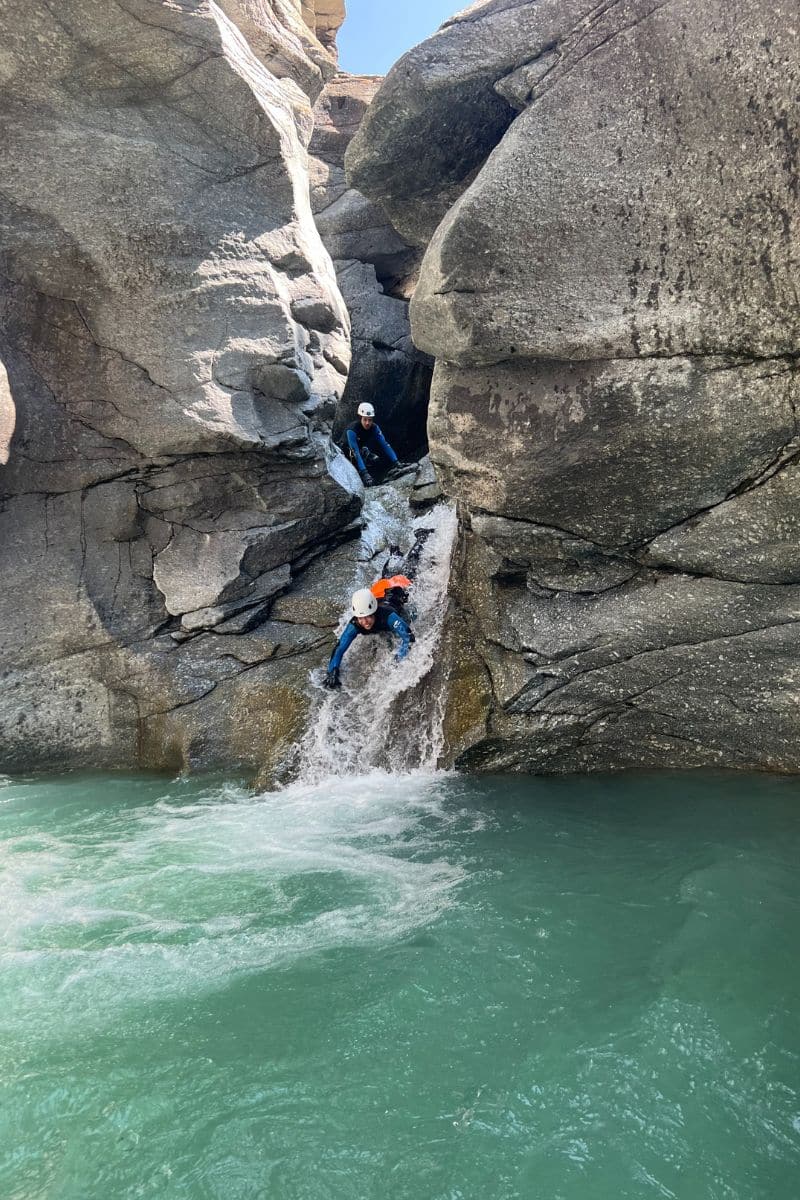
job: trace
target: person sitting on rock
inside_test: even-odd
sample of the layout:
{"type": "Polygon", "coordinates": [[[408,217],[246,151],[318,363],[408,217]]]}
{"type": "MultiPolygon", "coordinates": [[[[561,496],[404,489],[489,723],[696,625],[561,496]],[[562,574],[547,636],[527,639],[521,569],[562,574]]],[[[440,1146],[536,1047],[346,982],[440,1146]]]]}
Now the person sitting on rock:
{"type": "Polygon", "coordinates": [[[374,486],[375,480],[369,468],[376,469],[381,463],[382,458],[388,459],[389,467],[403,467],[395,452],[384,437],[380,428],[375,421],[375,410],[372,404],[363,401],[357,408],[358,419],[347,426],[346,437],[349,456],[356,467],[365,487],[374,486]]]}
{"type": "Polygon", "coordinates": [[[394,658],[397,663],[406,657],[414,638],[408,625],[390,605],[380,603],[368,587],[355,592],[352,598],[352,616],[336,645],[329,661],[323,686],[330,689],[341,688],[340,667],[345,653],[356,637],[360,634],[366,635],[390,632],[401,641],[394,658]]]}

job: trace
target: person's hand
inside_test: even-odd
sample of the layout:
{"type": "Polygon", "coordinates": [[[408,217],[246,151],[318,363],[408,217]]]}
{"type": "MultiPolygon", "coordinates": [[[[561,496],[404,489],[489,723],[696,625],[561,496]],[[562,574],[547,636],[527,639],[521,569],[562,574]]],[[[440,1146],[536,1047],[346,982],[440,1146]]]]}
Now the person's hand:
{"type": "Polygon", "coordinates": [[[323,687],[329,690],[333,690],[341,688],[341,683],[338,668],[327,672],[322,682],[323,687]]]}
{"type": "Polygon", "coordinates": [[[363,483],[365,487],[371,487],[375,485],[375,481],[371,475],[366,469],[361,474],[361,478],[363,483]]]}

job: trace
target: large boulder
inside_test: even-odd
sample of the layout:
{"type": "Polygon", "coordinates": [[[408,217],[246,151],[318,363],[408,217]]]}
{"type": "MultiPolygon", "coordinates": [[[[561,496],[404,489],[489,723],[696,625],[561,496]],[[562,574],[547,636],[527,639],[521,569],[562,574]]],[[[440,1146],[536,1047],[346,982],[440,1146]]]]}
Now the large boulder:
{"type": "Polygon", "coordinates": [[[437,33],[404,56],[390,71],[347,155],[347,169],[351,184],[382,204],[397,229],[416,245],[425,246],[443,217],[494,148],[516,115],[515,109],[494,85],[520,64],[544,50],[548,43],[547,29],[554,31],[560,22],[558,8],[566,21],[575,1],[549,0],[536,5],[503,0],[475,5],[447,21],[437,33]]]}
{"type": "Polygon", "coordinates": [[[0,63],[0,232],[3,266],[0,288],[0,355],[6,371],[0,384],[0,462],[17,416],[8,464],[0,472],[0,517],[4,572],[0,770],[49,765],[233,766],[255,771],[286,754],[307,699],[307,672],[333,622],[259,631],[277,595],[297,587],[314,557],[357,532],[359,489],[348,468],[332,460],[328,432],[346,382],[350,324],[332,266],[314,225],[308,197],[307,152],[313,97],[336,63],[307,27],[299,37],[299,1],[129,0],[124,6],[76,0],[62,11],[41,0],[0,0],[6,38],[0,63]]]}
{"type": "Polygon", "coordinates": [[[374,100],[346,158],[351,182],[384,206],[399,231],[427,248],[411,310],[414,343],[437,358],[428,429],[432,456],[446,491],[461,502],[467,534],[452,637],[451,750],[472,765],[553,770],[718,763],[797,770],[800,758],[791,715],[797,704],[795,585],[800,576],[796,531],[800,321],[798,298],[797,34],[787,13],[749,0],[709,2],[634,0],[600,9],[585,0],[484,0],[461,13],[395,66],[374,100]]]}
{"type": "Polygon", "coordinates": [[[643,0],[610,8],[592,25],[591,40],[567,31],[545,76],[531,88],[526,104],[474,182],[448,214],[431,241],[415,304],[417,341],[431,353],[446,344],[450,362],[500,362],[512,357],[611,358],[688,354],[733,354],[765,358],[793,352],[799,342],[800,316],[795,289],[797,217],[797,160],[791,148],[791,114],[799,70],[795,34],[781,16],[753,0],[698,5],[685,0],[659,5],[643,0]]]}

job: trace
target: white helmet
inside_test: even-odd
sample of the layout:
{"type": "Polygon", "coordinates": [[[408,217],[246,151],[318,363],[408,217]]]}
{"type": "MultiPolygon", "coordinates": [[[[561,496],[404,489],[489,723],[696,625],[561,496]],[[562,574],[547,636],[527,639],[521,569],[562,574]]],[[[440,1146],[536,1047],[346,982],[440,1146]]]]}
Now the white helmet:
{"type": "Polygon", "coordinates": [[[353,616],[357,618],[364,618],[372,615],[377,611],[378,603],[376,598],[370,589],[366,588],[354,593],[352,597],[352,608],[353,616]]]}
{"type": "Polygon", "coordinates": [[[372,404],[367,402],[363,402],[358,406],[357,413],[359,417],[375,418],[375,410],[372,404]]]}

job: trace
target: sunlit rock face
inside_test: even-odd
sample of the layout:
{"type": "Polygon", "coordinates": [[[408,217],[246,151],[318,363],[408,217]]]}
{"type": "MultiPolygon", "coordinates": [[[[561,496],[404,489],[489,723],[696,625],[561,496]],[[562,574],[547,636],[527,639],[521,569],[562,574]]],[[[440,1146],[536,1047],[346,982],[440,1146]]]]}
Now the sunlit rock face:
{"type": "Polygon", "coordinates": [[[321,24],[319,34],[330,34],[324,44],[318,34],[314,3],[302,3],[298,0],[219,0],[219,7],[241,33],[256,56],[273,76],[294,81],[313,100],[336,69],[336,47],[333,38],[339,25],[321,24]]]}
{"type": "Polygon", "coordinates": [[[433,360],[413,344],[408,307],[422,255],[394,230],[382,207],[347,185],[344,166],[346,149],[360,126],[382,77],[339,74],[327,83],[315,106],[310,162],[311,200],[319,232],[335,263],[338,282],[347,305],[351,323],[352,360],[348,381],[334,424],[334,436],[340,440],[362,401],[374,403],[383,430],[401,457],[418,456],[426,449],[426,422],[433,360]]]}
{"type": "Polygon", "coordinates": [[[450,729],[453,756],[471,766],[548,770],[717,764],[796,770],[800,766],[795,717],[800,691],[796,635],[800,616],[798,373],[800,314],[798,299],[797,31],[792,13],[748,0],[703,4],[638,0],[599,9],[581,0],[489,0],[466,9],[396,65],[376,97],[347,155],[351,182],[383,205],[403,235],[428,245],[411,311],[415,344],[437,357],[428,434],[441,481],[465,514],[465,553],[458,587],[450,729]]]}
{"type": "Polygon", "coordinates": [[[48,764],[259,767],[278,762],[301,723],[308,671],[328,626],[263,623],[277,594],[291,591],[314,556],[352,534],[361,501],[328,474],[328,432],[344,388],[349,359],[349,321],[332,266],[314,225],[308,195],[307,151],[313,100],[336,65],[331,54],[285,0],[129,0],[111,5],[95,0],[56,6],[37,0],[0,0],[5,35],[0,64],[0,361],[0,463],[0,539],[4,570],[0,770],[48,764]]]}
{"type": "Polygon", "coordinates": [[[344,0],[299,0],[294,0],[295,8],[299,7],[305,24],[311,29],[322,44],[335,56],[336,54],[335,37],[345,18],[346,13],[344,0]]]}

